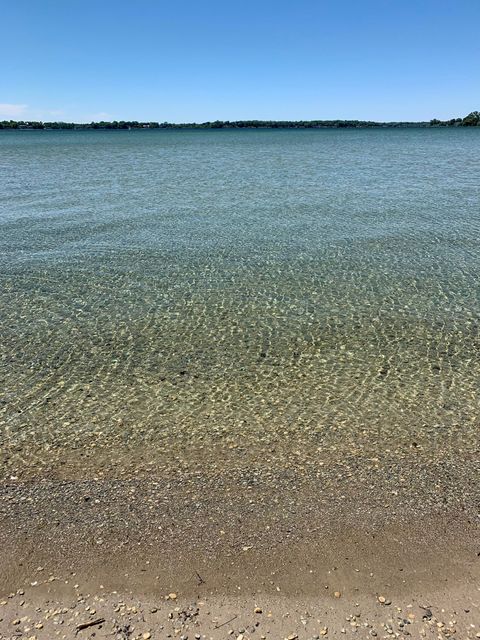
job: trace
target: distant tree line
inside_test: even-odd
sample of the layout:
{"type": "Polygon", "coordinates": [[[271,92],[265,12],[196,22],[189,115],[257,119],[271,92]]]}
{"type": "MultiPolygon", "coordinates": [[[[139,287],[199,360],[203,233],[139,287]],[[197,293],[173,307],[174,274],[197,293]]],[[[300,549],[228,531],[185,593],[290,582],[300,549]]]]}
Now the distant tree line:
{"type": "Polygon", "coordinates": [[[480,126],[480,112],[478,111],[473,111],[462,120],[462,126],[480,126]]]}
{"type": "Polygon", "coordinates": [[[200,123],[183,123],[123,121],[80,123],[17,121],[0,121],[0,129],[17,129],[21,130],[30,129],[53,130],[57,129],[66,130],[86,130],[90,129],[109,130],[153,129],[285,129],[354,128],[378,128],[451,127],[480,126],[480,111],[474,111],[463,118],[457,118],[444,121],[433,119],[428,122],[383,122],[352,120],[322,120],[300,121],[267,121],[263,120],[215,121],[200,123]]]}
{"type": "Polygon", "coordinates": [[[159,128],[159,123],[155,122],[121,121],[117,121],[109,122],[105,121],[85,123],[52,122],[20,121],[9,120],[0,122],[0,129],[42,129],[46,130],[55,129],[71,129],[124,129],[159,128]]]}

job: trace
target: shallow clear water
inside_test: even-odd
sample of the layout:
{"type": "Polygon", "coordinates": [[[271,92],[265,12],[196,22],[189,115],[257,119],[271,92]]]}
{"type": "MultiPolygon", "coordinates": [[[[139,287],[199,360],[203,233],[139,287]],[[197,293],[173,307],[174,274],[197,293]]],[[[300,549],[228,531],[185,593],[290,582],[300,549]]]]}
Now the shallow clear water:
{"type": "Polygon", "coordinates": [[[478,431],[480,363],[479,298],[480,254],[480,129],[417,130],[34,132],[0,132],[0,285],[1,375],[0,425],[5,443],[15,446],[79,443],[90,437],[152,443],[214,441],[229,443],[278,442],[289,437],[333,448],[367,439],[373,446],[393,446],[396,441],[454,442],[457,436],[468,444],[478,431]]]}

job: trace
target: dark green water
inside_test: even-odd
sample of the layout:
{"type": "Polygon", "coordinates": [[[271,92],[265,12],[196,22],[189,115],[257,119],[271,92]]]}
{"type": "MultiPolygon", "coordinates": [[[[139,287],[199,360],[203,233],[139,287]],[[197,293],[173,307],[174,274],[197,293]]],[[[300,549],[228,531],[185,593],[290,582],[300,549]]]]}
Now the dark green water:
{"type": "Polygon", "coordinates": [[[29,132],[0,132],[0,428],[4,445],[24,456],[29,447],[56,447],[100,438],[106,441],[193,444],[201,440],[230,444],[298,440],[333,448],[367,439],[373,446],[389,447],[400,441],[471,443],[478,433],[480,362],[480,129],[418,130],[29,132]]]}

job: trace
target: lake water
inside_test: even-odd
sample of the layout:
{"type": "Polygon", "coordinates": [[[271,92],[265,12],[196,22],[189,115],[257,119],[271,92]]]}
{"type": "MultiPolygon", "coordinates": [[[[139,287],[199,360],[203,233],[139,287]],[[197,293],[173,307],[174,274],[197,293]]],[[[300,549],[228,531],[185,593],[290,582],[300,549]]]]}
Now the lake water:
{"type": "Polygon", "coordinates": [[[413,129],[409,130],[270,130],[250,131],[0,132],[0,430],[8,454],[28,464],[29,452],[81,446],[92,439],[112,443],[185,448],[220,443],[228,447],[289,444],[341,452],[343,447],[393,448],[401,444],[430,447],[469,446],[478,435],[480,360],[480,129],[413,129]]]}

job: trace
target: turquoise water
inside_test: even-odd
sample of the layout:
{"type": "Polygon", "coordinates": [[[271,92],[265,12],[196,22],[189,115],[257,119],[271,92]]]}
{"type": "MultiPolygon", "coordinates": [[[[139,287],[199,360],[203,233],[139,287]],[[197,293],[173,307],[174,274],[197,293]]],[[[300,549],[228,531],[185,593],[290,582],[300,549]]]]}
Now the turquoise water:
{"type": "Polygon", "coordinates": [[[0,428],[7,447],[27,459],[31,448],[75,445],[96,438],[111,441],[186,446],[202,441],[231,445],[282,442],[290,439],[335,450],[363,441],[373,448],[403,442],[439,442],[439,448],[462,441],[467,448],[478,432],[480,363],[479,313],[480,241],[480,129],[330,130],[55,132],[0,132],[0,391],[0,428]]]}

